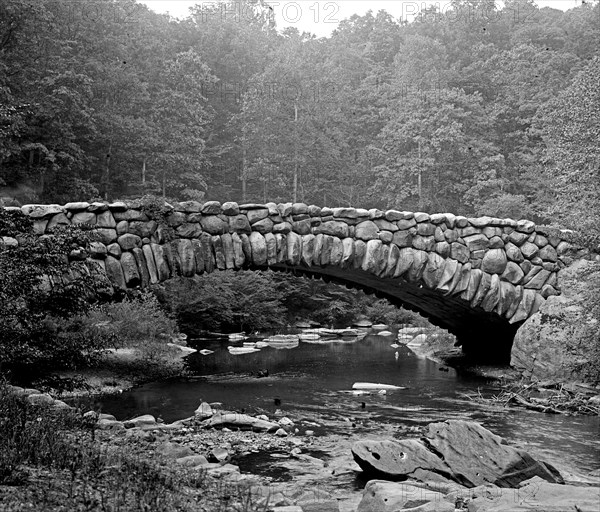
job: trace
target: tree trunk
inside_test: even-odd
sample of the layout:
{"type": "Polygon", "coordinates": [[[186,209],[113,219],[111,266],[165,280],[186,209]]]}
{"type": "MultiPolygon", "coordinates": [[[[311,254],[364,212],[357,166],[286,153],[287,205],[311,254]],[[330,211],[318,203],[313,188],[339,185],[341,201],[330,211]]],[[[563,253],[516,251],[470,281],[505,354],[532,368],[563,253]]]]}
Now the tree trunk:
{"type": "Polygon", "coordinates": [[[419,211],[422,211],[423,207],[422,183],[422,166],[421,143],[419,139],[418,144],[418,157],[419,161],[418,166],[418,194],[419,200],[418,205],[419,211]]]}
{"type": "Polygon", "coordinates": [[[298,182],[298,136],[297,129],[298,115],[298,111],[297,102],[294,105],[294,164],[293,187],[293,202],[296,203],[297,202],[298,182]]]}
{"type": "Polygon", "coordinates": [[[110,139],[108,152],[106,158],[105,166],[104,187],[105,187],[104,192],[104,199],[108,201],[108,194],[110,175],[110,165],[112,149],[112,141],[110,139]]]}
{"type": "Polygon", "coordinates": [[[243,125],[242,132],[242,160],[241,177],[240,175],[242,186],[242,202],[245,203],[247,202],[247,185],[246,162],[246,129],[243,125]]]}

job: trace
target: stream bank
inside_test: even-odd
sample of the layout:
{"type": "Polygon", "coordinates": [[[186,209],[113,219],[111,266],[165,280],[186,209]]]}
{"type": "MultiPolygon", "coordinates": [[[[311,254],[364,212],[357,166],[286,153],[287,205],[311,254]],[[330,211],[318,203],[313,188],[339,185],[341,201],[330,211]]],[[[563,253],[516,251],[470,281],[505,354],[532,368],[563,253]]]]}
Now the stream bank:
{"type": "MultiPolygon", "coordinates": [[[[519,510],[553,510],[549,505],[561,506],[560,511],[594,510],[596,496],[600,491],[599,471],[583,472],[565,465],[558,457],[551,460],[511,442],[507,443],[468,418],[410,425],[379,422],[365,414],[333,419],[331,415],[314,418],[278,415],[258,418],[233,412],[226,422],[219,421],[229,413],[205,403],[199,405],[193,417],[166,424],[148,414],[120,422],[110,415],[88,412],[83,415],[95,422],[95,440],[112,449],[136,452],[138,457],[159,463],[166,469],[185,474],[195,472],[202,477],[204,489],[210,493],[201,511],[232,510],[244,502],[247,511],[269,510],[275,512],[384,512],[388,510],[471,511],[505,510],[518,497],[519,510]],[[452,470],[409,473],[404,481],[396,482],[398,475],[384,474],[397,463],[378,456],[373,459],[380,473],[371,473],[360,454],[360,446],[371,442],[373,455],[385,438],[403,450],[428,437],[441,452],[450,448],[463,456],[442,456],[443,464],[468,464],[473,467],[471,481],[464,480],[466,473],[455,465],[452,470]],[[505,474],[508,480],[502,480],[499,467],[512,468],[515,453],[526,462],[517,473],[512,470],[505,474]],[[436,433],[444,425],[459,432],[436,441],[436,433]],[[263,423],[255,424],[255,431],[246,430],[241,422],[256,419],[263,423]],[[478,454],[490,453],[490,462],[474,459],[468,448],[478,454]],[[472,464],[484,464],[486,477],[481,480],[472,464]],[[476,429],[478,443],[468,440],[468,429],[476,429]],[[467,444],[458,451],[457,441],[467,444]]],[[[61,411],[70,411],[69,406],[35,390],[11,388],[11,392],[22,396],[30,406],[42,406],[61,411]]],[[[0,486],[0,502],[15,491],[0,486]]],[[[194,493],[194,489],[186,488],[185,493],[194,493]]],[[[429,464],[441,464],[434,458],[429,464]]]]}

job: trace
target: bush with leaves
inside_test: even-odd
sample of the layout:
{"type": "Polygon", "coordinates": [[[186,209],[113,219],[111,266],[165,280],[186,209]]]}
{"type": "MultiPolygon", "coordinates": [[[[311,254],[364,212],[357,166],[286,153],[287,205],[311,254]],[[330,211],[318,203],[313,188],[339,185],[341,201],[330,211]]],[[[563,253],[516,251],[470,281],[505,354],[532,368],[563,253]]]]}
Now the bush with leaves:
{"type": "Polygon", "coordinates": [[[48,511],[78,510],[95,511],[177,511],[217,510],[215,503],[235,499],[208,479],[203,472],[188,470],[175,464],[157,460],[155,452],[148,453],[141,444],[128,439],[124,444],[114,437],[97,435],[96,419],[85,417],[76,411],[29,404],[24,397],[16,394],[0,381],[0,486],[11,486],[2,490],[2,511],[33,509],[48,511]]]}
{"type": "Polygon", "coordinates": [[[586,382],[600,384],[600,296],[598,292],[600,288],[600,263],[592,263],[580,271],[579,278],[584,285],[582,292],[582,306],[585,320],[577,323],[572,334],[566,341],[566,348],[579,357],[574,358],[570,368],[574,375],[586,382]]]}
{"type": "Polygon", "coordinates": [[[33,378],[50,370],[67,367],[74,367],[94,359],[104,347],[106,341],[102,335],[96,336],[84,331],[72,317],[86,313],[91,305],[89,300],[95,293],[96,282],[83,262],[69,261],[68,255],[74,250],[84,247],[88,241],[86,233],[80,229],[70,226],[57,228],[50,235],[36,236],[33,232],[30,219],[18,211],[0,210],[0,237],[11,237],[0,248],[0,372],[11,372],[14,378],[33,378]]]}
{"type": "Polygon", "coordinates": [[[80,319],[87,331],[100,331],[104,337],[111,339],[111,347],[133,349],[133,353],[130,359],[108,362],[124,373],[143,375],[148,379],[163,378],[182,372],[182,360],[176,356],[181,354],[176,348],[168,345],[178,334],[177,322],[168,316],[152,292],[145,291],[138,294],[125,297],[123,301],[94,306],[87,314],[80,319]]]}
{"type": "Polygon", "coordinates": [[[278,285],[272,272],[232,271],[221,271],[191,279],[185,278],[168,281],[157,293],[163,302],[171,304],[182,328],[194,329],[201,325],[204,329],[251,330],[279,327],[286,322],[285,310],[283,306],[284,292],[278,285]]]}

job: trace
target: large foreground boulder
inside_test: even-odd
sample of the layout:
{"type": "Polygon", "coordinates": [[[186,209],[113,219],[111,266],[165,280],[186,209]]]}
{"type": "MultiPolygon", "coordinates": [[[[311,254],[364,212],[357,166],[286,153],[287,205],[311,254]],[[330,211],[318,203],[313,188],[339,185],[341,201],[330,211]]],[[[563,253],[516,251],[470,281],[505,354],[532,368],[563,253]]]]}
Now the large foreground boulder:
{"type": "Polygon", "coordinates": [[[489,431],[477,423],[458,420],[450,420],[443,422],[430,424],[427,436],[421,440],[413,439],[401,441],[386,440],[382,441],[359,441],[353,445],[352,451],[354,458],[364,472],[373,477],[394,480],[404,480],[410,478],[424,482],[455,482],[470,488],[488,483],[503,487],[516,487],[519,483],[536,476],[546,481],[554,483],[563,483],[562,477],[551,465],[535,459],[526,452],[506,445],[503,439],[489,431]]]}

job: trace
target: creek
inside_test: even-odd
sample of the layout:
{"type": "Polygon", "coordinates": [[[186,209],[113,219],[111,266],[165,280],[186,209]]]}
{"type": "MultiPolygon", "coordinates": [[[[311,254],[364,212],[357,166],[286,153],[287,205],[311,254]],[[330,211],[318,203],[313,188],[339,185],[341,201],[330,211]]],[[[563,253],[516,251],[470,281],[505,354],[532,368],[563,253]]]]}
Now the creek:
{"type": "Polygon", "coordinates": [[[396,330],[392,336],[381,336],[371,331],[361,340],[342,340],[321,344],[301,342],[295,348],[281,349],[266,347],[251,354],[231,355],[227,349],[228,345],[242,345],[223,338],[190,338],[187,343],[193,348],[215,351],[207,356],[196,352],[186,359],[192,377],[146,384],[115,396],[101,398],[101,407],[121,420],[143,414],[152,414],[168,422],[190,416],[202,401],[222,403],[224,409],[253,414],[266,414],[270,417],[282,413],[303,421],[300,433],[307,429],[313,430],[316,436],[347,433],[352,430],[373,433],[384,428],[393,432],[395,427],[409,428],[447,419],[466,419],[480,422],[488,429],[552,463],[558,463],[583,472],[600,468],[600,417],[555,415],[473,401],[464,395],[479,391],[484,396],[490,396],[500,391],[495,381],[461,373],[415,354],[404,345],[394,348],[389,345],[396,343],[396,330]],[[389,391],[385,394],[356,395],[351,391],[354,382],[370,382],[390,384],[406,388],[389,391]],[[267,369],[267,377],[257,377],[258,372],[267,369]]]}

